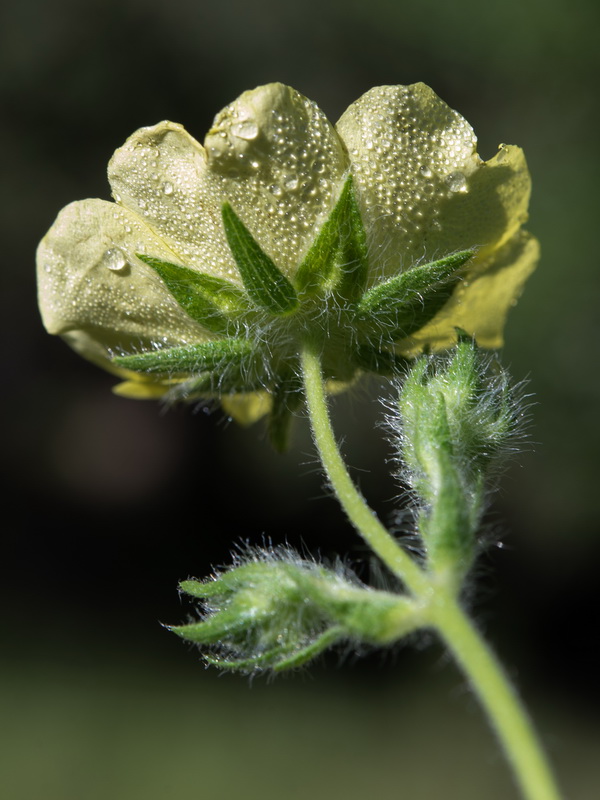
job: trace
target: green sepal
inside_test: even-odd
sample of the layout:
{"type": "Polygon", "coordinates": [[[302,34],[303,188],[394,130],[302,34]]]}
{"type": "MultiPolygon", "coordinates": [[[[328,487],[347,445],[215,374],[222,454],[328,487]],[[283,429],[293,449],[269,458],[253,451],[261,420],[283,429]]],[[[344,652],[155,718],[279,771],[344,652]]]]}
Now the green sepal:
{"type": "Polygon", "coordinates": [[[231,659],[221,657],[210,654],[204,654],[204,659],[207,664],[224,670],[239,671],[247,674],[266,668],[275,668],[274,662],[288,653],[290,649],[289,647],[280,647],[267,650],[268,651],[247,658],[231,659]]]}
{"type": "Polygon", "coordinates": [[[200,581],[193,579],[189,579],[180,582],[179,587],[179,591],[187,594],[198,599],[208,598],[212,595],[217,595],[223,593],[223,587],[219,579],[214,580],[200,581]]]}
{"type": "Polygon", "coordinates": [[[363,371],[388,377],[396,376],[406,371],[409,360],[404,357],[393,352],[369,345],[358,345],[354,350],[352,354],[353,359],[356,366],[363,371]]]}
{"type": "Polygon", "coordinates": [[[443,307],[450,297],[454,288],[461,278],[459,270],[475,253],[470,250],[456,253],[439,260],[414,267],[374,287],[365,293],[356,306],[356,318],[359,325],[359,336],[368,340],[378,336],[392,341],[412,335],[430,321],[443,307]]]}
{"type": "Polygon", "coordinates": [[[430,490],[433,496],[432,504],[428,512],[420,515],[419,529],[428,550],[428,560],[433,570],[459,566],[461,570],[472,561],[475,547],[474,528],[480,513],[481,498],[476,486],[471,484],[466,500],[464,477],[459,467],[444,395],[439,393],[427,410],[431,418],[422,426],[429,427],[428,438],[421,443],[425,454],[429,448],[435,449],[435,454],[429,450],[430,471],[429,475],[433,485],[430,490]]]}
{"type": "Polygon", "coordinates": [[[362,296],[366,286],[369,271],[368,244],[360,210],[350,177],[346,180],[349,188],[346,217],[347,222],[341,232],[342,242],[342,263],[339,284],[336,288],[336,292],[347,301],[354,301],[362,296]]]}
{"type": "Polygon", "coordinates": [[[191,579],[179,582],[179,591],[199,599],[203,599],[215,596],[231,594],[237,590],[244,587],[249,583],[253,584],[264,580],[264,570],[261,563],[250,562],[221,573],[218,578],[202,581],[191,579]]]}
{"type": "Polygon", "coordinates": [[[344,638],[345,632],[341,626],[336,626],[330,628],[324,632],[314,641],[305,647],[295,652],[286,658],[282,658],[273,665],[273,671],[280,672],[289,669],[298,668],[319,655],[328,648],[336,644],[340,639],[344,638]]]}
{"type": "Polygon", "coordinates": [[[293,414],[301,405],[303,398],[302,386],[297,376],[292,374],[278,381],[271,394],[272,402],[272,409],[268,417],[268,431],[269,439],[275,450],[280,453],[286,452],[289,446],[291,426],[293,414]]]}
{"type": "Polygon", "coordinates": [[[142,254],[136,254],[138,258],[153,269],[160,276],[175,299],[184,309],[186,313],[209,331],[221,334],[231,333],[235,325],[231,318],[241,317],[250,307],[249,300],[245,293],[231,282],[175,264],[142,254]]]}
{"type": "Polygon", "coordinates": [[[368,267],[366,255],[367,251],[366,237],[354,195],[352,175],[347,177],[338,200],[297,270],[294,281],[296,288],[301,295],[312,295],[324,290],[336,290],[344,296],[359,296],[364,286],[368,267]]]}
{"type": "Polygon", "coordinates": [[[228,202],[222,206],[223,224],[228,243],[248,294],[256,305],[274,315],[285,315],[294,311],[298,305],[298,299],[293,286],[259,245],[228,202]]]}
{"type": "Polygon", "coordinates": [[[289,669],[298,668],[319,655],[326,649],[345,637],[345,630],[340,626],[336,626],[326,630],[307,645],[299,648],[293,645],[284,645],[270,648],[264,652],[248,658],[230,659],[208,654],[203,657],[207,663],[218,668],[246,672],[257,671],[268,667],[275,672],[281,672],[289,669]]]}
{"type": "Polygon", "coordinates": [[[191,345],[148,351],[127,356],[120,356],[113,358],[113,363],[118,367],[151,374],[184,375],[229,368],[234,364],[239,367],[246,360],[251,360],[256,353],[251,343],[244,339],[229,338],[191,345]]]}
{"type": "Polygon", "coordinates": [[[350,186],[350,178],[345,183],[337,203],[324,223],[298,268],[294,280],[295,287],[301,295],[311,295],[317,293],[329,284],[331,289],[332,277],[335,272],[335,268],[340,259],[340,228],[345,219],[348,199],[348,190],[350,186]]]}
{"type": "Polygon", "coordinates": [[[211,372],[207,371],[183,381],[172,385],[165,397],[166,403],[192,402],[197,400],[214,398],[219,399],[225,395],[250,393],[264,390],[267,378],[262,359],[256,352],[250,354],[239,362],[233,360],[211,372]]]}
{"type": "Polygon", "coordinates": [[[244,631],[248,624],[247,620],[242,616],[236,608],[232,610],[222,611],[200,622],[177,626],[168,626],[169,630],[184,639],[199,644],[214,644],[226,638],[244,631]]]}

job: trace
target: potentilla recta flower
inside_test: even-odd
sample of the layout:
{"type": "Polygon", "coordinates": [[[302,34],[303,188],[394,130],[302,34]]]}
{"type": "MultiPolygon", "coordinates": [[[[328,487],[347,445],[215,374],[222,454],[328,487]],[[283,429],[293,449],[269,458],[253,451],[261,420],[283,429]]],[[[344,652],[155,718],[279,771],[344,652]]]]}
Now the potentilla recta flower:
{"type": "Polygon", "coordinates": [[[303,341],[317,341],[322,349],[324,377],[331,383],[349,383],[363,371],[392,372],[400,359],[455,342],[457,327],[474,336],[481,347],[500,347],[505,316],[539,257],[537,241],[524,231],[531,180],[520,148],[504,145],[487,163],[478,158],[473,128],[424,84],[375,87],[350,106],[334,128],[316,105],[289,87],[274,82],[245,93],[218,114],[202,146],[179,125],[168,121],[138,130],[114,155],[107,170],[115,203],[92,198],[67,205],[41,243],[37,255],[40,309],[48,332],[61,335],[77,352],[125,378],[116,391],[134,397],[169,395],[176,400],[219,396],[238,417],[250,420],[270,407],[275,416],[294,407],[300,394],[297,363],[303,341]]]}

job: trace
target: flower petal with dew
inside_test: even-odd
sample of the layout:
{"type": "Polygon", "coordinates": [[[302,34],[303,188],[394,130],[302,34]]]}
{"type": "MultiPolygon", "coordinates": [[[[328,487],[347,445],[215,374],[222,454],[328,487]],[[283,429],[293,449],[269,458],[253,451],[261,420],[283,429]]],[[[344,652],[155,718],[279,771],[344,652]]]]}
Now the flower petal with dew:
{"type": "Polygon", "coordinates": [[[459,326],[475,336],[481,346],[499,348],[506,314],[540,256],[536,239],[519,231],[526,218],[532,184],[523,153],[519,147],[502,145],[494,158],[484,163],[476,152],[477,139],[471,127],[461,115],[447,106],[427,85],[420,83],[409,86],[382,86],[370,90],[348,108],[336,126],[348,149],[368,239],[372,281],[452,253],[473,248],[477,250],[464,279],[443,311],[404,347],[410,351],[427,344],[438,348],[455,342],[454,328],[459,326]]]}
{"type": "MultiPolygon", "coordinates": [[[[456,325],[476,336],[482,346],[499,347],[505,318],[537,260],[537,241],[520,230],[527,214],[530,180],[521,149],[504,145],[490,162],[480,161],[472,128],[423,84],[374,88],[349,107],[335,129],[315,104],[283,84],[270,84],[245,93],[218,114],[202,146],[179,125],[168,121],[137,131],[111,158],[108,175],[116,203],[86,199],[65,208],[37,249],[39,300],[44,324],[84,356],[129,379],[117,390],[132,397],[161,395],[179,385],[178,398],[215,393],[249,420],[260,412],[244,409],[244,397],[262,411],[261,389],[273,397],[295,398],[294,376],[303,340],[321,334],[326,379],[346,382],[371,365],[392,364],[397,354],[411,356],[426,346],[443,347],[453,341],[456,325]],[[389,331],[363,342],[358,332],[368,305],[359,298],[376,286],[429,261],[439,265],[431,274],[447,276],[423,296],[426,309],[402,339],[402,327],[389,322],[397,307],[384,314],[389,331]],[[216,381],[209,375],[193,381],[194,353],[204,365],[206,344],[223,337],[243,337],[258,348],[249,361],[241,358],[228,380],[216,381]],[[193,310],[206,285],[216,303],[218,286],[230,297],[246,297],[231,325],[225,319],[223,332],[193,310]],[[160,371],[161,352],[185,353],[185,367],[160,371]],[[445,258],[460,253],[460,265],[473,255],[458,277],[445,269],[445,258]],[[152,364],[152,369],[128,368],[124,354],[152,354],[129,363],[152,364]],[[253,259],[261,268],[253,277],[253,259]]],[[[398,319],[407,320],[407,307],[394,291],[412,293],[409,316],[423,285],[411,291],[409,281],[394,282],[383,294],[398,304],[398,319]]],[[[233,352],[228,338],[222,353],[233,352]]]]}

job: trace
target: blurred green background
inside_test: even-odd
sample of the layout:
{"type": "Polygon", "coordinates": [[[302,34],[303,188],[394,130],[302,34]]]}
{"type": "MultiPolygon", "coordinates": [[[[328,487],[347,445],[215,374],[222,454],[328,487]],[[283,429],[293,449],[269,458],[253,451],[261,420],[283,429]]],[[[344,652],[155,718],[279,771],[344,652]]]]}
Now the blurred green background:
{"type": "MultiPolygon", "coordinates": [[[[529,227],[542,241],[543,261],[509,320],[503,360],[534,394],[530,446],[507,475],[489,522],[499,542],[477,568],[473,611],[517,682],[539,724],[569,800],[595,800],[599,791],[600,706],[598,632],[600,543],[598,520],[600,372],[597,367],[600,274],[594,246],[597,229],[599,9],[594,0],[507,0],[501,3],[431,0],[306,0],[302,3],[182,0],[7,0],[0,11],[2,200],[3,481],[5,518],[2,607],[0,779],[10,800],[160,800],[173,797],[324,798],[392,797],[503,800],[517,795],[475,702],[435,641],[358,661],[333,655],[311,671],[269,684],[228,676],[219,680],[157,623],[182,621],[189,609],[177,598],[176,581],[226,562],[232,541],[271,539],[325,554],[346,553],[365,577],[370,569],[368,556],[322,486],[303,419],[291,454],[272,455],[260,426],[244,431],[229,424],[218,411],[170,410],[111,396],[112,380],[43,332],[35,303],[34,250],[62,206],[75,199],[110,196],[104,170],[111,154],[136,128],[168,117],[201,140],[214,115],[243,90],[275,79],[288,83],[319,103],[332,120],[371,85],[424,81],[474,125],[484,159],[503,141],[525,147],[535,188],[529,227]]],[[[397,488],[387,474],[389,449],[373,426],[381,414],[371,385],[335,402],[336,423],[362,489],[384,520],[394,521],[397,488]]]]}

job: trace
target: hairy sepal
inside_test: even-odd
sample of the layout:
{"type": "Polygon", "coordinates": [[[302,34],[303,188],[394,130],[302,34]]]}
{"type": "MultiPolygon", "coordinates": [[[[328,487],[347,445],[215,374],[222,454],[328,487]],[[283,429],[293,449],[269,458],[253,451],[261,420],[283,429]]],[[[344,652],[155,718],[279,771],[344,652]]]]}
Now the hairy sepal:
{"type": "Polygon", "coordinates": [[[368,268],[366,236],[354,192],[352,176],[347,176],[338,201],[313,242],[297,271],[294,282],[300,296],[310,296],[315,294],[336,292],[342,297],[349,299],[359,297],[363,290],[366,282],[368,268]]]}
{"type": "Polygon", "coordinates": [[[295,311],[298,306],[298,300],[294,287],[266,253],[262,249],[243,222],[237,215],[229,203],[222,205],[222,219],[227,240],[248,295],[258,307],[276,316],[286,315],[295,311]]]}
{"type": "Polygon", "coordinates": [[[473,255],[473,250],[459,252],[433,262],[413,267],[405,272],[379,284],[365,293],[356,305],[355,316],[359,338],[369,340],[379,337],[394,341],[411,335],[426,325],[444,306],[461,277],[460,271],[473,255]]]}
{"type": "Polygon", "coordinates": [[[252,361],[255,357],[255,350],[252,344],[245,339],[230,338],[197,344],[162,349],[113,358],[113,363],[118,367],[140,372],[170,376],[175,375],[190,375],[222,369],[235,365],[240,367],[246,362],[252,361]]]}
{"type": "Polygon", "coordinates": [[[231,282],[175,264],[142,254],[137,254],[138,258],[154,270],[161,278],[175,299],[190,316],[210,332],[225,335],[238,331],[241,327],[241,321],[250,309],[249,299],[241,289],[231,282]]]}

